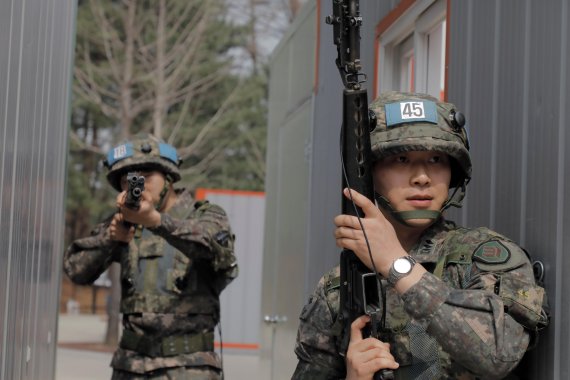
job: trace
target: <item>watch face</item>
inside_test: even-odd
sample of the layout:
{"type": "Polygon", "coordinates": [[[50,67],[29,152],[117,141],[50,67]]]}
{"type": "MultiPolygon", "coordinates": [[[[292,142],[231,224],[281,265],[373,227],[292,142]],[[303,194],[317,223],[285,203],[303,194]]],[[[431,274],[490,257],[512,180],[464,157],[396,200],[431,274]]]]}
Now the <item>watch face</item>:
{"type": "Polygon", "coordinates": [[[394,270],[399,273],[407,273],[411,271],[412,266],[409,260],[402,258],[400,258],[394,261],[394,270]]]}

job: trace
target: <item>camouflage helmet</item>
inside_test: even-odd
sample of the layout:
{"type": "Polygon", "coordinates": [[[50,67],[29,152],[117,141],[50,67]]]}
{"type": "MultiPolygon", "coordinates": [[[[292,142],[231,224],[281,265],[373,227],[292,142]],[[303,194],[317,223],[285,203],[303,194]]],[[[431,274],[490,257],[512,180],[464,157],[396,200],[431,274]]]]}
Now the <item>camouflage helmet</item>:
{"type": "Polygon", "coordinates": [[[109,151],[104,164],[109,170],[107,178],[112,187],[121,192],[121,177],[129,171],[148,170],[156,170],[164,173],[168,180],[175,183],[181,179],[179,168],[181,162],[174,147],[151,135],[148,134],[136,135],[132,140],[128,140],[113,148],[109,151]]]}
{"type": "Polygon", "coordinates": [[[464,187],[471,177],[472,166],[469,151],[469,145],[467,133],[464,127],[465,123],[465,117],[457,111],[453,104],[440,101],[433,97],[425,94],[397,92],[387,92],[382,94],[371,103],[370,107],[377,119],[377,125],[371,134],[371,146],[373,159],[378,160],[391,155],[412,151],[438,151],[448,154],[452,159],[452,178],[450,187],[464,187]]]}

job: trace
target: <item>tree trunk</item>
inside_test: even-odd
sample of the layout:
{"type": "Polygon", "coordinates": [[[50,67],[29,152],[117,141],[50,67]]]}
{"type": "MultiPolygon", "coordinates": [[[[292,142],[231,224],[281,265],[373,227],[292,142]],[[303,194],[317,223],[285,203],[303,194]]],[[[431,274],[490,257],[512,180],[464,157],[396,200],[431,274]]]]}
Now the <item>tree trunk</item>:
{"type": "Polygon", "coordinates": [[[257,21],[255,11],[256,0],[250,0],[249,6],[250,8],[250,24],[251,32],[250,39],[247,50],[250,55],[252,62],[253,69],[253,73],[256,74],[258,66],[258,56],[257,58],[258,53],[257,42],[256,29],[257,21]]]}
{"type": "Polygon", "coordinates": [[[134,44],[135,34],[136,0],[131,0],[128,4],[127,20],[125,24],[126,41],[125,42],[125,60],[123,70],[123,76],[121,86],[121,126],[123,139],[128,138],[132,120],[133,122],[132,107],[132,85],[134,61],[135,48],[134,44]]]}
{"type": "Polygon", "coordinates": [[[157,28],[156,53],[156,65],[155,86],[156,92],[155,105],[153,117],[154,125],[154,130],[153,132],[155,136],[161,138],[162,134],[163,118],[166,113],[166,100],[165,77],[165,38],[166,28],[165,24],[166,8],[165,0],[160,0],[159,4],[157,28]]]}
{"type": "Polygon", "coordinates": [[[120,268],[118,263],[113,263],[109,268],[109,277],[111,281],[110,295],[107,300],[107,305],[108,321],[105,342],[106,345],[116,347],[119,341],[120,306],[121,289],[120,278],[120,268]]]}

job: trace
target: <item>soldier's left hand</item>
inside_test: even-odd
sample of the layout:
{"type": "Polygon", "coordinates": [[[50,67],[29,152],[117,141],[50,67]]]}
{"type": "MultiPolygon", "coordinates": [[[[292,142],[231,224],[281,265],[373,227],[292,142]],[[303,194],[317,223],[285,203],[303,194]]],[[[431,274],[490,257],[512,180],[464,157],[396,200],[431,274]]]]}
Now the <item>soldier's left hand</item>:
{"type": "Polygon", "coordinates": [[[371,319],[365,315],[354,320],[351,326],[351,331],[350,340],[346,357],[347,375],[346,380],[372,380],[375,373],[382,369],[397,369],[399,365],[391,353],[389,344],[382,342],[375,338],[371,337],[364,339],[362,335],[362,330],[371,319]]]}
{"type": "MultiPolygon", "coordinates": [[[[353,199],[356,205],[363,210],[365,217],[361,219],[370,247],[376,269],[386,277],[393,260],[407,254],[403,248],[397,236],[394,228],[374,203],[366,197],[354,190],[351,190],[353,199]]],[[[372,270],[374,269],[371,262],[367,244],[362,228],[357,217],[343,214],[335,217],[334,222],[337,227],[334,233],[337,246],[343,248],[353,251],[366,266],[372,270]]],[[[350,199],[350,195],[348,189],[344,189],[344,195],[350,199]]]]}
{"type": "Polygon", "coordinates": [[[158,226],[161,222],[161,218],[160,214],[156,209],[150,193],[146,191],[142,192],[139,210],[135,210],[125,206],[126,191],[122,191],[116,198],[116,205],[122,214],[124,219],[125,220],[134,224],[141,225],[148,228],[158,226]]]}
{"type": "Polygon", "coordinates": [[[123,217],[120,213],[116,213],[113,217],[111,221],[107,231],[111,240],[120,242],[129,243],[132,239],[134,235],[134,228],[131,226],[126,226],[124,223],[123,217]]]}

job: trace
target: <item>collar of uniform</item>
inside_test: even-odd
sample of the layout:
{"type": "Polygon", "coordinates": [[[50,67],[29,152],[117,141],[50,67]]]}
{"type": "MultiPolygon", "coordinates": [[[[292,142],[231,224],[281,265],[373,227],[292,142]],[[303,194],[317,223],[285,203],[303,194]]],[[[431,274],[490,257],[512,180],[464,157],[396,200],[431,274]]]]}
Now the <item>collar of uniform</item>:
{"type": "Polygon", "coordinates": [[[165,213],[177,219],[185,219],[188,215],[193,209],[192,204],[195,201],[190,191],[186,189],[175,189],[177,198],[173,206],[165,213]]]}
{"type": "Polygon", "coordinates": [[[441,217],[423,233],[418,243],[413,247],[409,253],[412,256],[420,263],[437,263],[439,256],[439,244],[437,244],[441,237],[446,234],[450,230],[456,227],[452,221],[448,221],[441,217]]]}

